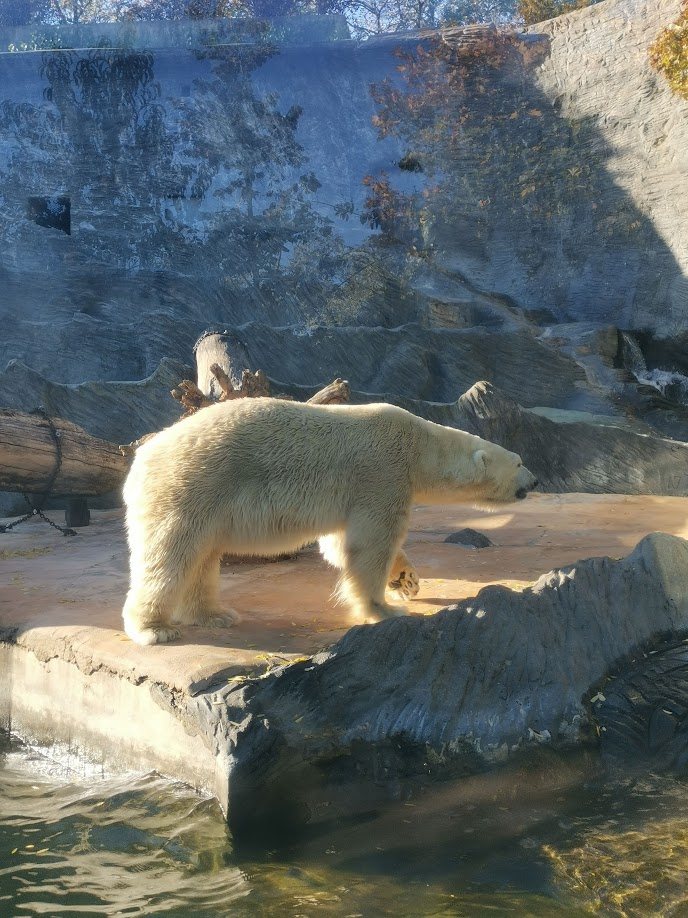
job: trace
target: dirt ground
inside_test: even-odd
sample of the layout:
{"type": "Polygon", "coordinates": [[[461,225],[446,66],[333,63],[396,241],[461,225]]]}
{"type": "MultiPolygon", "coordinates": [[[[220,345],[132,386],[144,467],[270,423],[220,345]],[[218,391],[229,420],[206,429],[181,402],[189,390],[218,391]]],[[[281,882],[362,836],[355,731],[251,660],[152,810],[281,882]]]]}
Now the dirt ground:
{"type": "MultiPolygon", "coordinates": [[[[293,560],[273,562],[245,561],[222,565],[222,603],[239,611],[243,620],[232,629],[185,628],[179,641],[166,645],[139,648],[122,634],[120,613],[127,587],[127,553],[121,511],[93,512],[91,526],[78,530],[77,537],[66,537],[39,520],[26,522],[10,533],[0,534],[0,630],[18,631],[18,641],[44,660],[57,656],[76,663],[82,670],[105,669],[136,683],[151,678],[186,691],[199,691],[221,675],[258,673],[293,656],[309,655],[334,643],[352,623],[345,608],[331,600],[336,573],[324,563],[315,549],[305,549],[293,560]]],[[[565,495],[535,495],[494,515],[461,507],[421,507],[414,509],[406,547],[421,576],[421,594],[407,606],[412,614],[430,614],[455,601],[475,595],[484,586],[495,582],[520,590],[554,568],[591,556],[623,557],[649,532],[660,530],[688,538],[688,498],[569,494],[565,495]],[[443,542],[447,535],[467,526],[486,534],[496,545],[477,550],[443,542]]]]}

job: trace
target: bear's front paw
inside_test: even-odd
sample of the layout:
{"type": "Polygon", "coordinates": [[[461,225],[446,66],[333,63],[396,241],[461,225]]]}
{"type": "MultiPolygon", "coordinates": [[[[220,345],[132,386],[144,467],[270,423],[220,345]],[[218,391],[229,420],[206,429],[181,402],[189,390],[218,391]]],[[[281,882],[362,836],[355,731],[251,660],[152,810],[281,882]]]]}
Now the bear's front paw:
{"type": "Polygon", "coordinates": [[[136,643],[143,645],[150,645],[158,643],[165,643],[179,638],[180,633],[178,628],[166,626],[156,626],[139,630],[128,626],[125,630],[129,638],[136,643]]]}
{"type": "Polygon", "coordinates": [[[372,602],[368,608],[361,610],[360,618],[365,622],[370,623],[378,622],[388,618],[407,615],[408,613],[405,607],[393,606],[386,603],[372,602]]]}
{"type": "Polygon", "coordinates": [[[419,579],[415,571],[410,567],[400,571],[387,585],[387,588],[393,598],[398,601],[407,601],[417,596],[420,588],[419,579]]]}

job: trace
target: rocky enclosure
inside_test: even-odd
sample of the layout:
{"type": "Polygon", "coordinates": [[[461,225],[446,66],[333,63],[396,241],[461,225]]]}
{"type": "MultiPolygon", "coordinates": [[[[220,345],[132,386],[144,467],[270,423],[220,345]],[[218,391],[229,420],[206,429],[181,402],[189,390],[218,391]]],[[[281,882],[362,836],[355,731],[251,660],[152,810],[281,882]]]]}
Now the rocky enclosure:
{"type": "MultiPolygon", "coordinates": [[[[34,47],[32,34],[0,35],[0,49],[27,42],[27,53],[0,54],[0,321],[0,405],[29,411],[38,404],[105,440],[127,442],[175,421],[181,410],[168,394],[191,370],[193,341],[210,328],[229,340],[239,367],[265,370],[277,391],[304,398],[336,376],[350,380],[354,401],[389,400],[433,420],[467,429],[519,451],[547,490],[686,495],[688,288],[687,209],[688,109],[649,67],[647,46],[679,12],[681,0],[610,0],[512,36],[483,28],[351,42],[336,19],[305,20],[290,33],[264,24],[98,27],[55,33],[54,47],[34,47]]],[[[279,818],[300,822],[338,786],[343,808],[352,806],[346,790],[362,779],[374,797],[376,781],[399,795],[407,782],[479,772],[516,752],[597,744],[598,726],[636,749],[647,722],[671,762],[684,762],[682,697],[666,714],[672,664],[685,669],[682,652],[674,649],[651,692],[642,655],[688,629],[688,545],[679,538],[653,533],[625,559],[597,558],[556,570],[522,592],[494,586],[434,616],[400,618],[351,630],[328,651],[266,675],[188,697],[161,690],[156,698],[210,745],[227,777],[230,822],[239,833],[279,818]],[[631,692],[645,690],[647,703],[640,713],[630,694],[605,688],[611,671],[623,673],[631,692]]]]}
{"type": "MultiPolygon", "coordinates": [[[[334,359],[355,389],[449,403],[480,378],[498,385],[525,407],[546,406],[610,415],[649,414],[663,433],[688,440],[686,419],[633,400],[616,329],[637,334],[652,369],[687,370],[675,340],[688,331],[688,257],[682,236],[687,207],[682,190],[688,147],[687,108],[649,67],[646,47],[678,13],[681,0],[611,0],[508,37],[486,28],[450,29],[432,35],[387,37],[359,44],[346,39],[340,20],[316,17],[279,29],[262,25],[146,24],[65,29],[52,36],[62,49],[31,50],[35,35],[12,32],[4,44],[31,49],[0,59],[0,219],[3,340],[0,344],[0,370],[12,359],[57,384],[148,379],[166,358],[189,363],[194,339],[209,327],[243,327],[253,357],[275,379],[315,386],[325,381],[319,369],[334,359]],[[335,341],[319,326],[340,326],[335,341]],[[462,124],[448,139],[441,125],[462,124]]],[[[7,407],[33,409],[33,392],[11,386],[6,375],[0,383],[7,407]]],[[[123,431],[115,415],[112,431],[88,430],[117,440],[123,431]]],[[[94,426],[109,412],[106,400],[92,411],[94,426]]],[[[170,418],[163,399],[153,427],[170,418]]],[[[131,420],[127,437],[151,426],[131,420]]]]}

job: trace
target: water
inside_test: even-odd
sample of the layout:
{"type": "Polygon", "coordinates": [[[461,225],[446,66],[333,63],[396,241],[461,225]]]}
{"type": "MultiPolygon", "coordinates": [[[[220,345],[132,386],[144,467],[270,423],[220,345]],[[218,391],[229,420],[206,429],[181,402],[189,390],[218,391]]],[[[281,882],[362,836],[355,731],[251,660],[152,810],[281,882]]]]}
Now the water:
{"type": "Polygon", "coordinates": [[[6,737],[0,746],[0,914],[1,918],[103,916],[163,916],[169,918],[420,918],[578,918],[591,915],[635,918],[688,917],[688,797],[684,783],[668,777],[584,781],[589,772],[582,762],[565,768],[476,779],[436,788],[414,801],[382,807],[347,824],[320,825],[309,837],[275,848],[268,837],[261,851],[236,852],[217,804],[194,795],[188,788],[150,775],[78,783],[59,775],[47,761],[6,737]]]}
{"type": "Polygon", "coordinates": [[[648,370],[644,356],[637,342],[633,336],[625,332],[621,332],[623,343],[623,357],[625,366],[635,377],[639,384],[650,386],[656,389],[664,396],[682,404],[688,404],[688,377],[679,372],[660,369],[648,370]]]}

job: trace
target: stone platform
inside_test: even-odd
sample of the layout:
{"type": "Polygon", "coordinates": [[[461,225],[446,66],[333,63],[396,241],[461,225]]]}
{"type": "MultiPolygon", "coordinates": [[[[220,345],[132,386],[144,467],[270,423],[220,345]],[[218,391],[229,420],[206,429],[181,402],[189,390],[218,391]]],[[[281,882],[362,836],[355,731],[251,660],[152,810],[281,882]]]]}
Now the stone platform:
{"type": "MultiPolygon", "coordinates": [[[[127,554],[121,511],[93,512],[91,525],[68,538],[39,521],[25,523],[0,538],[0,719],[16,733],[78,771],[157,770],[225,800],[227,777],[195,724],[186,720],[184,700],[327,648],[351,625],[346,610],[330,599],[336,576],[314,549],[305,549],[293,560],[275,562],[237,561],[222,566],[222,601],[242,613],[242,621],[231,630],[185,628],[179,641],[163,646],[141,647],[128,640],[121,630],[120,612],[127,587],[127,554]]],[[[582,558],[605,555],[616,559],[628,553],[646,533],[659,530],[688,538],[688,498],[566,494],[532,496],[525,502],[492,514],[456,507],[414,508],[407,548],[421,575],[421,593],[408,607],[413,614],[429,615],[454,602],[475,595],[485,584],[500,583],[516,590],[530,584],[543,573],[582,558]],[[448,534],[467,526],[487,534],[495,546],[476,550],[443,543],[448,534]]]]}

